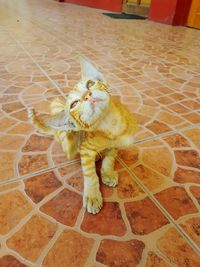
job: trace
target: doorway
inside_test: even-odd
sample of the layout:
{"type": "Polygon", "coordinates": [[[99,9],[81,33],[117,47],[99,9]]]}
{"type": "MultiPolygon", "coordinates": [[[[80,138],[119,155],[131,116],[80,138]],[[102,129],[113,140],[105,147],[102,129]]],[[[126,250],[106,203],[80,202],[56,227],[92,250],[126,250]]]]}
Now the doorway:
{"type": "Polygon", "coordinates": [[[141,15],[142,16],[148,17],[148,13],[149,14],[151,0],[123,0],[122,12],[129,14],[141,15]]]}
{"type": "Polygon", "coordinates": [[[200,0],[193,0],[191,6],[190,11],[188,16],[187,25],[188,26],[200,29],[200,0]]]}

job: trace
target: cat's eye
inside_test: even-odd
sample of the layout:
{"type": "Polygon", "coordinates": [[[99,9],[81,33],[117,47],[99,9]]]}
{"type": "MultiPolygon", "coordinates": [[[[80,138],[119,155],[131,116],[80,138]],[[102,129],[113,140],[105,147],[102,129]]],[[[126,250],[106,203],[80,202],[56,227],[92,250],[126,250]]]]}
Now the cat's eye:
{"type": "Polygon", "coordinates": [[[76,107],[80,100],[76,100],[72,102],[70,106],[70,109],[72,109],[76,107]]]}
{"type": "Polygon", "coordinates": [[[89,89],[95,84],[95,82],[91,80],[88,80],[86,84],[86,88],[89,89]]]}

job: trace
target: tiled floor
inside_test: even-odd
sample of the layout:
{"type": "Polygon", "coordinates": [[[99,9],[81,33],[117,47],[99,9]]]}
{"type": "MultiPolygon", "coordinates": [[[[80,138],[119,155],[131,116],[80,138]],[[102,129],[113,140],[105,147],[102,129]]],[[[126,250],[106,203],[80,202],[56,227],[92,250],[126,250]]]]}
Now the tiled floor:
{"type": "Polygon", "coordinates": [[[47,267],[92,267],[109,266],[132,267],[136,266],[155,267],[177,266],[190,267],[199,267],[198,245],[200,247],[200,153],[200,31],[182,27],[172,27],[147,21],[124,20],[114,20],[102,15],[101,11],[78,6],[58,3],[52,0],[19,0],[0,0],[0,101],[1,106],[0,123],[0,267],[42,266],[47,267]],[[113,94],[121,96],[122,100],[136,115],[140,128],[135,137],[136,142],[133,147],[120,152],[116,168],[119,172],[119,185],[114,189],[101,185],[105,202],[102,211],[96,216],[86,213],[82,207],[81,195],[83,188],[82,174],[79,160],[67,161],[59,145],[50,138],[39,135],[27,121],[26,107],[34,107],[40,112],[48,112],[49,101],[56,96],[66,97],[67,93],[79,79],[79,63],[77,57],[81,53],[89,58],[105,73],[112,89],[113,94]]]}

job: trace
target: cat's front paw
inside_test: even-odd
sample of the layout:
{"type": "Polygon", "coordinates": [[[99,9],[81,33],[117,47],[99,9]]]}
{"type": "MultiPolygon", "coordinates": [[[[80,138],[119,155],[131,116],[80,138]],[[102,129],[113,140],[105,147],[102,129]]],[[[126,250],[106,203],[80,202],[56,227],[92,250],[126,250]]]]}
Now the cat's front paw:
{"type": "Polygon", "coordinates": [[[89,213],[96,214],[100,211],[103,205],[103,201],[101,193],[98,188],[94,188],[90,187],[84,190],[83,201],[83,205],[89,213]]]}
{"type": "Polygon", "coordinates": [[[106,170],[108,171],[102,170],[101,172],[102,182],[106,185],[112,187],[113,187],[117,186],[118,182],[118,175],[117,171],[112,170],[110,171],[106,170]]]}

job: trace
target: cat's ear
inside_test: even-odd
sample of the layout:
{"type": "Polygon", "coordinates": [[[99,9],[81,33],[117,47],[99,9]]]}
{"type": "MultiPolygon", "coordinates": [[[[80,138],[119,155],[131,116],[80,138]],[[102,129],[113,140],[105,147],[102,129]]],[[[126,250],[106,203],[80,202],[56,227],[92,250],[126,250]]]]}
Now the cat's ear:
{"type": "Polygon", "coordinates": [[[103,74],[96,69],[85,57],[81,56],[80,57],[81,73],[81,77],[82,81],[88,80],[92,80],[94,81],[98,80],[104,83],[106,83],[106,80],[103,74]]]}
{"type": "Polygon", "coordinates": [[[77,127],[70,117],[67,115],[65,111],[62,111],[62,112],[55,114],[57,115],[47,117],[43,122],[45,126],[58,130],[65,131],[78,131],[77,127]]]}

